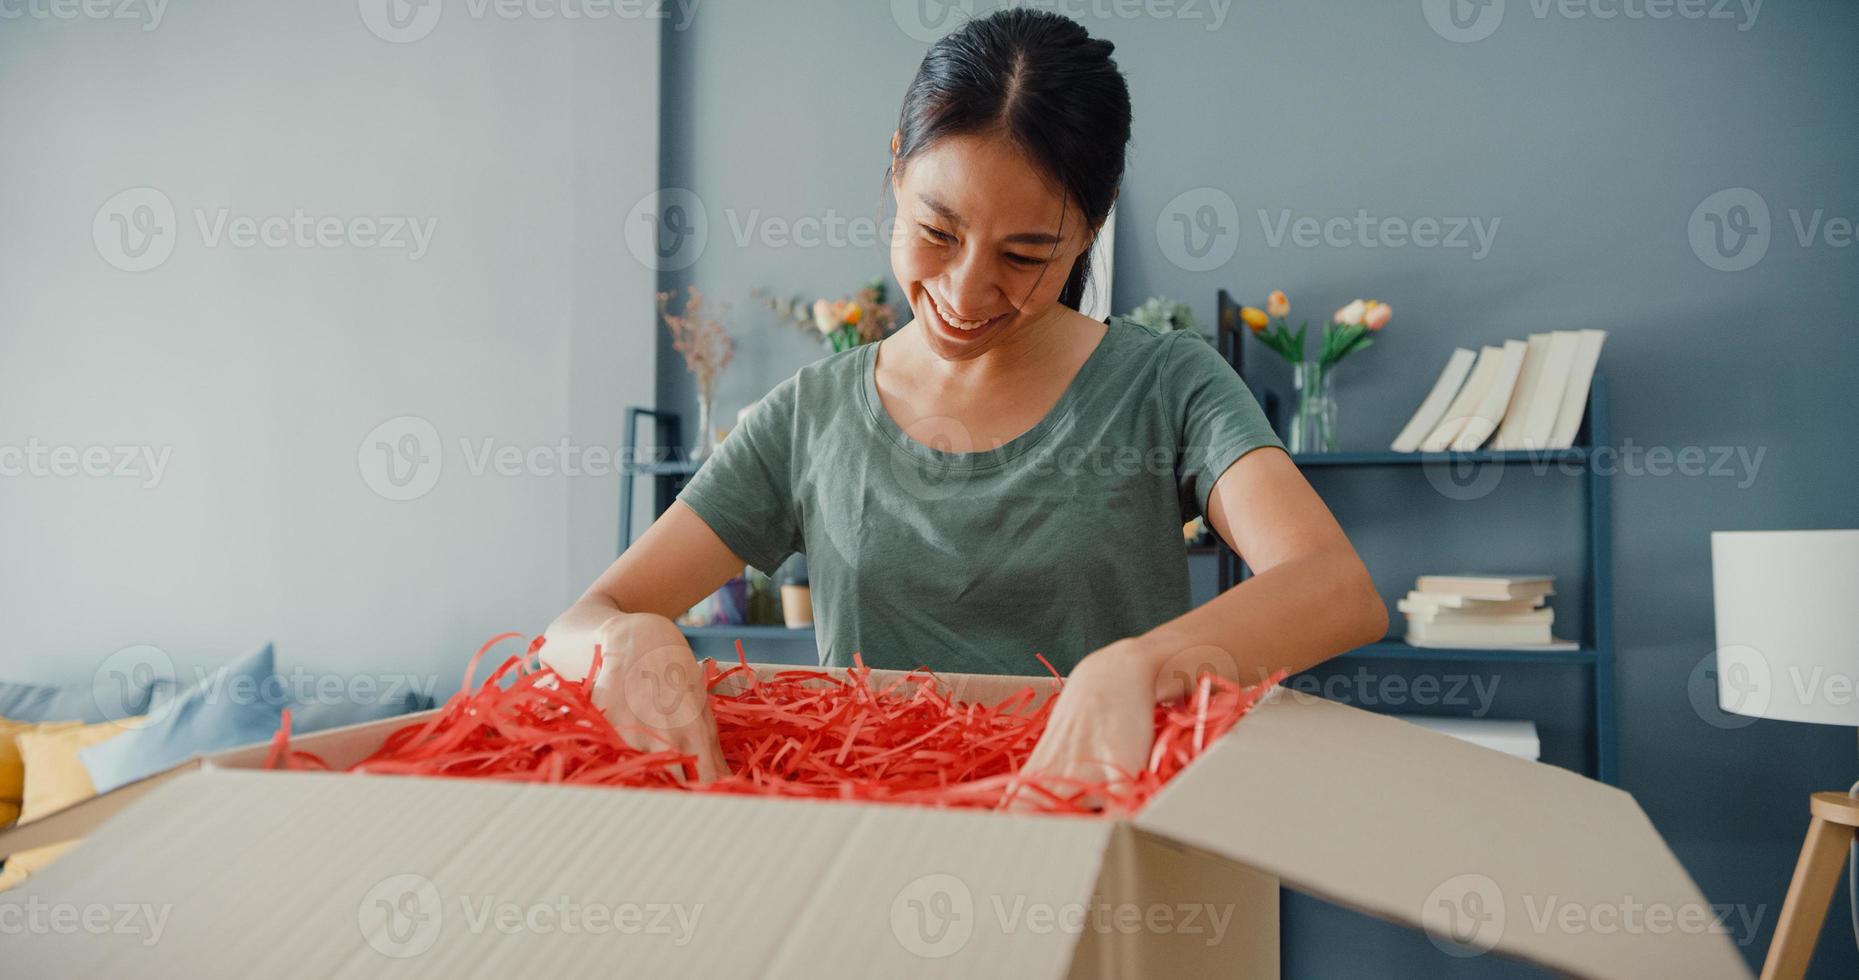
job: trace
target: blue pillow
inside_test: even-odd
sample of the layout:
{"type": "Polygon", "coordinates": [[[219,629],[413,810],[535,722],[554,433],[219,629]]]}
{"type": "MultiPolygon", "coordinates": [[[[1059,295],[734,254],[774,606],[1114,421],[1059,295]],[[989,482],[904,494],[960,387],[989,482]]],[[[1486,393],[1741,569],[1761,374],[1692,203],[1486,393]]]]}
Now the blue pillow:
{"type": "Polygon", "coordinates": [[[433,707],[431,698],[410,690],[388,697],[377,698],[367,703],[352,701],[323,702],[311,701],[299,701],[291,705],[293,734],[303,734],[399,716],[433,707]]]}
{"type": "Polygon", "coordinates": [[[25,722],[81,721],[87,725],[145,714],[157,693],[172,693],[172,678],[150,671],[139,670],[124,672],[100,670],[91,684],[60,686],[0,681],[0,718],[25,722]]]}
{"type": "Polygon", "coordinates": [[[147,711],[145,723],[111,739],[81,750],[79,755],[100,794],[165,769],[200,754],[271,739],[279,726],[282,704],[275,692],[273,646],[268,645],[223,667],[193,687],[171,698],[158,699],[147,711]]]}

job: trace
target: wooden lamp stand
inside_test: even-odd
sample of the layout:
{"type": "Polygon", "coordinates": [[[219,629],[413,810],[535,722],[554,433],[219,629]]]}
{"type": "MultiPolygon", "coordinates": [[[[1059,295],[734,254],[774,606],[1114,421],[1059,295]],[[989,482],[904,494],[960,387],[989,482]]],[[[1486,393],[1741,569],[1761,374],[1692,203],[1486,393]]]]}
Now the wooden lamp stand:
{"type": "Polygon", "coordinates": [[[1762,980],[1801,980],[1809,964],[1831,900],[1859,828],[1859,799],[1837,792],[1814,793],[1810,801],[1811,820],[1802,849],[1761,974],[1762,980]]]}

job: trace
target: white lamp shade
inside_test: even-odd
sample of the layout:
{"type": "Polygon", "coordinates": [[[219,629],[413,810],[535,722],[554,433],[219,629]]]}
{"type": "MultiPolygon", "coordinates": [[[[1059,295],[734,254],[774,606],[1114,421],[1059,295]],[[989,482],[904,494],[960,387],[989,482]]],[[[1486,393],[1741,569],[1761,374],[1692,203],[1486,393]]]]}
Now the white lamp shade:
{"type": "Polygon", "coordinates": [[[1719,705],[1725,712],[1762,718],[1859,727],[1859,530],[1816,530],[1810,531],[1712,532],[1712,547],[1719,705]]]}

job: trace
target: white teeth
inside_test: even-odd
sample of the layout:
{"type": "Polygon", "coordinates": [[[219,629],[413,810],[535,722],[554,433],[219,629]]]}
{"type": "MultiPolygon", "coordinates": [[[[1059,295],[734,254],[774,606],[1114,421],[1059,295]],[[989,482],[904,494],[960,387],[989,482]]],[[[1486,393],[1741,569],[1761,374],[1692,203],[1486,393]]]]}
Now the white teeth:
{"type": "Polygon", "coordinates": [[[960,331],[969,332],[977,329],[998,318],[994,317],[981,320],[964,320],[950,315],[938,302],[935,307],[939,315],[949,326],[960,331]]]}

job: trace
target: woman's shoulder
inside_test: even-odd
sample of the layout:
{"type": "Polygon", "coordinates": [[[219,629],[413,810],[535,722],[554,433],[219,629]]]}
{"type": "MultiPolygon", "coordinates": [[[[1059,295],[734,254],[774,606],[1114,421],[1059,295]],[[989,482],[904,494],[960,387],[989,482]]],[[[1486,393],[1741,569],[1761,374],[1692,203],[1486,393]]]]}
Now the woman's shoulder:
{"type": "Polygon", "coordinates": [[[1189,330],[1161,330],[1120,315],[1114,315],[1106,321],[1110,328],[1105,341],[1116,343],[1121,349],[1116,360],[1129,367],[1154,365],[1165,366],[1210,355],[1219,359],[1219,355],[1210,338],[1189,330]]]}
{"type": "Polygon", "coordinates": [[[756,402],[754,411],[793,417],[797,415],[819,415],[848,404],[855,404],[859,395],[866,348],[861,346],[834,353],[804,365],[793,374],[778,383],[756,402]]]}

